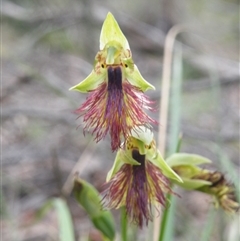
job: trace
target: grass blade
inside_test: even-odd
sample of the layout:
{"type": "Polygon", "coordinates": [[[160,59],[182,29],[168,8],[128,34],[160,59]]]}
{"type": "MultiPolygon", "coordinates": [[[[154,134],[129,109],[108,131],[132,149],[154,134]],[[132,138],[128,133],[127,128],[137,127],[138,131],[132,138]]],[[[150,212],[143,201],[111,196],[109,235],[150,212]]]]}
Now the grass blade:
{"type": "Polygon", "coordinates": [[[202,230],[200,241],[206,241],[210,240],[211,235],[213,228],[215,220],[216,215],[216,211],[213,206],[208,214],[208,216],[205,223],[203,231],[202,230]]]}
{"type": "Polygon", "coordinates": [[[52,203],[55,208],[58,215],[59,231],[59,240],[62,241],[73,241],[75,240],[74,235],[72,219],[67,205],[65,201],[63,199],[59,198],[54,198],[56,199],[53,199],[52,203]]]}

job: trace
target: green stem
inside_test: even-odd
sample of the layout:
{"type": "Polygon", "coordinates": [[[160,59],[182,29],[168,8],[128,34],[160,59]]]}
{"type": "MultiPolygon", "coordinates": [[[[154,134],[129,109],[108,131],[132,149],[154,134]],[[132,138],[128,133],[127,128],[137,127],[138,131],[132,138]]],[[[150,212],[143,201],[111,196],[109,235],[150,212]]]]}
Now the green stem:
{"type": "Polygon", "coordinates": [[[127,241],[127,223],[128,225],[126,211],[125,207],[122,207],[121,210],[121,233],[122,241],[127,241]]]}
{"type": "Polygon", "coordinates": [[[170,204],[171,202],[171,207],[165,209],[162,217],[161,224],[161,230],[160,234],[159,241],[164,241],[167,231],[167,225],[169,222],[170,212],[172,212],[172,208],[173,202],[172,204],[173,200],[172,201],[173,197],[173,196],[169,194],[167,196],[167,200],[168,200],[170,204]]]}

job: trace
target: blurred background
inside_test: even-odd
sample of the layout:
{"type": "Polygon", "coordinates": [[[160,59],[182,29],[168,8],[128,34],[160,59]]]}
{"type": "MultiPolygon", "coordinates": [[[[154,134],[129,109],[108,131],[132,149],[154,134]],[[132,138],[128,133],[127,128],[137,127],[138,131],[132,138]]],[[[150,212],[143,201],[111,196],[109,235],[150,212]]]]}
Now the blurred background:
{"type": "MultiPolygon", "coordinates": [[[[152,0],[148,1],[84,0],[20,0],[2,0],[2,38],[1,43],[2,91],[1,95],[2,113],[2,171],[1,214],[2,236],[4,241],[58,241],[57,219],[54,210],[41,219],[36,218],[37,212],[49,198],[61,195],[63,186],[67,191],[69,173],[78,170],[82,178],[86,179],[101,191],[107,173],[116,155],[110,151],[109,138],[96,145],[89,134],[83,135],[81,119],[72,112],[82,104],[87,95],[68,91],[70,87],[80,82],[90,73],[95,55],[99,49],[99,37],[102,24],[108,11],[112,12],[129,41],[135,62],[145,78],[156,87],[156,91],[148,91],[147,94],[158,103],[160,98],[163,52],[165,37],[170,28],[177,24],[184,24],[185,30],[177,36],[176,49],[181,49],[182,81],[181,115],[180,128],[183,138],[181,151],[200,154],[212,160],[211,170],[221,170],[232,181],[233,176],[239,176],[239,50],[239,0],[152,0]]],[[[186,192],[179,189],[181,197],[177,201],[175,236],[175,241],[197,241],[207,219],[212,205],[208,196],[195,192],[186,192]]],[[[74,221],[76,238],[81,241],[89,233],[93,241],[101,240],[97,231],[93,229],[85,213],[70,194],[66,196],[74,221]]],[[[230,218],[220,210],[216,215],[210,241],[236,241],[234,234],[239,228],[239,218],[230,218]]],[[[139,241],[146,230],[139,231],[139,241]]],[[[159,106],[158,111],[151,115],[158,119],[159,106]]],[[[169,122],[169,131],[172,128],[169,122]]]]}

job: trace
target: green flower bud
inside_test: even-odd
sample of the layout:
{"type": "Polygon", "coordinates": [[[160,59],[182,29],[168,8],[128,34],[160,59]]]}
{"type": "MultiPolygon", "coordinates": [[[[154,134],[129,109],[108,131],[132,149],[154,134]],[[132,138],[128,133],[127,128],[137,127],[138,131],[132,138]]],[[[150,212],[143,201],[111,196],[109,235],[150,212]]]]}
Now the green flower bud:
{"type": "Polygon", "coordinates": [[[183,182],[181,183],[175,180],[173,180],[174,183],[186,189],[191,190],[195,190],[203,192],[212,195],[214,201],[215,207],[221,207],[227,212],[232,214],[236,212],[239,208],[239,204],[237,201],[234,186],[228,182],[225,177],[221,172],[215,171],[211,171],[198,167],[198,165],[208,163],[212,162],[208,159],[198,155],[183,153],[178,153],[170,156],[167,160],[167,162],[178,175],[182,178],[183,182]]]}
{"type": "Polygon", "coordinates": [[[92,222],[97,229],[102,232],[103,235],[111,240],[114,240],[115,234],[115,227],[114,220],[112,214],[108,211],[102,209],[101,198],[99,194],[95,188],[92,185],[81,179],[76,177],[74,183],[74,187],[73,191],[76,199],[81,206],[85,209],[89,216],[92,222]]]}

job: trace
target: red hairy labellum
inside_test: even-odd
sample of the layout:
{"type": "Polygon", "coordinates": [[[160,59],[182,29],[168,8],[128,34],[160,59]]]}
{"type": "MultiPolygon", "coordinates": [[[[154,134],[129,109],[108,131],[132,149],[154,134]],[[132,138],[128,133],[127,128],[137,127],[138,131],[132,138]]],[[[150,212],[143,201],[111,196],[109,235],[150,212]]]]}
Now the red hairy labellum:
{"type": "Polygon", "coordinates": [[[104,138],[109,132],[111,139],[111,147],[113,151],[117,150],[120,146],[122,140],[126,140],[134,126],[144,125],[148,126],[152,123],[157,124],[157,122],[147,115],[143,109],[154,110],[149,106],[154,103],[137,87],[130,84],[127,79],[123,79],[122,66],[107,66],[107,80],[100,85],[94,90],[89,92],[89,95],[87,99],[80,108],[76,110],[76,113],[84,116],[83,121],[85,122],[84,131],[91,130],[92,134],[95,134],[95,138],[97,142],[104,138]]]}
{"type": "Polygon", "coordinates": [[[124,164],[116,174],[109,182],[109,186],[104,193],[103,202],[104,206],[111,208],[118,208],[121,206],[126,206],[126,212],[129,219],[135,223],[140,227],[143,227],[144,221],[147,226],[148,220],[152,220],[152,203],[157,202],[163,206],[165,206],[165,193],[173,193],[170,188],[169,180],[164,176],[159,168],[149,161],[147,160],[145,155],[141,155],[138,150],[132,150],[132,158],[141,164],[137,165],[124,164]]]}

